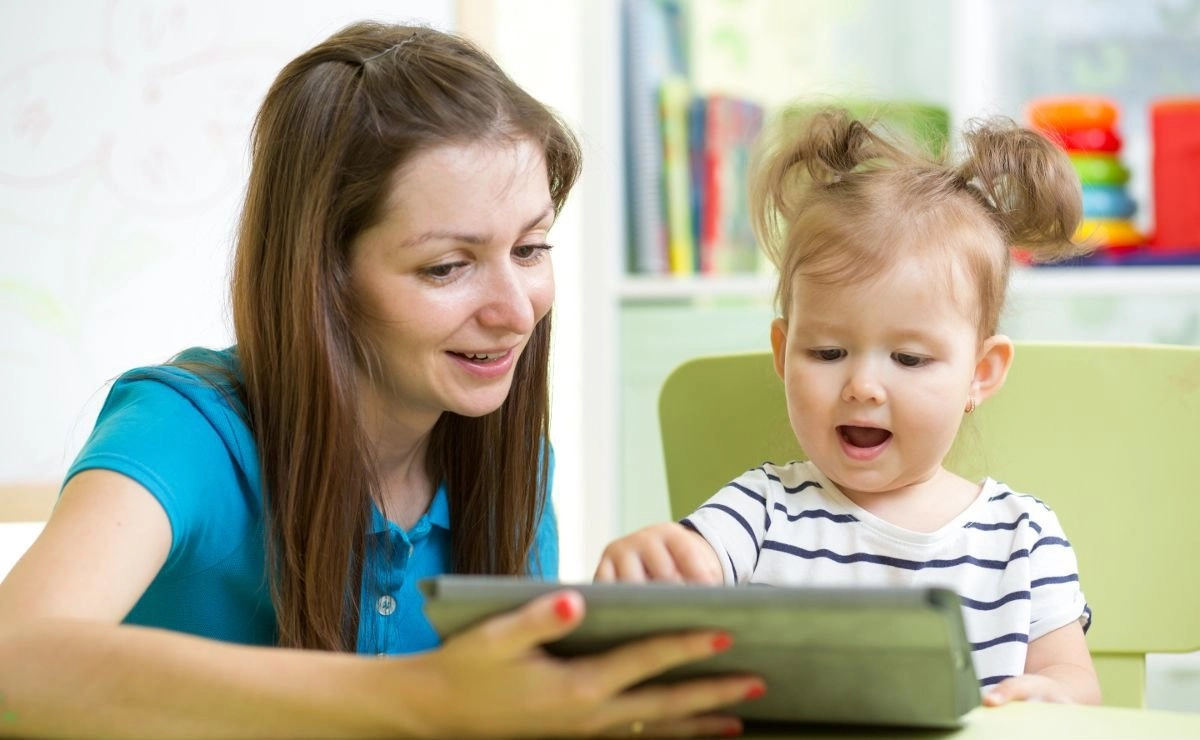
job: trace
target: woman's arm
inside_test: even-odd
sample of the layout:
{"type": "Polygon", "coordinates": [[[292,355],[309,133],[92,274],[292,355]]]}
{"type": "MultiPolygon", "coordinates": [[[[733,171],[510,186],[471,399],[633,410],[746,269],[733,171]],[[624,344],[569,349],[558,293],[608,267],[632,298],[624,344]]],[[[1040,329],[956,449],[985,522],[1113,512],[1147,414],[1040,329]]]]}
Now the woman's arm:
{"type": "Polygon", "coordinates": [[[443,649],[407,658],[381,659],[342,654],[235,645],[166,631],[119,624],[164,562],[170,546],[170,525],[156,500],[141,486],[120,474],[95,470],[74,476],[42,535],[0,587],[0,737],[149,738],[254,738],[584,735],[641,722],[656,732],[715,735],[739,726],[731,716],[689,717],[761,692],[760,679],[737,677],[693,682],[682,686],[626,689],[672,666],[712,655],[726,642],[710,632],[660,638],[584,660],[565,661],[550,658],[536,646],[570,632],[582,619],[584,607],[577,593],[551,594],[450,641],[443,649]]]}
{"type": "Polygon", "coordinates": [[[128,477],[108,470],[96,469],[81,472],[69,481],[42,533],[0,585],[0,626],[57,618],[97,620],[116,624],[127,614],[164,564],[171,545],[171,529],[165,511],[147,490],[128,477]]]}

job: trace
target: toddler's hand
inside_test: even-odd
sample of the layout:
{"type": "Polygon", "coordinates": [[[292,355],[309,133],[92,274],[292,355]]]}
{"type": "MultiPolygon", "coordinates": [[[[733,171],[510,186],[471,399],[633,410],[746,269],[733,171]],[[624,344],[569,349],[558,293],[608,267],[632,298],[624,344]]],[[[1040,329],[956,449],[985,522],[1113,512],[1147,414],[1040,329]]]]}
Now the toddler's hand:
{"type": "Polygon", "coordinates": [[[1033,701],[1053,703],[1075,703],[1067,687],[1055,680],[1046,676],[1034,674],[1026,674],[1009,678],[996,685],[991,691],[984,695],[983,702],[985,706],[999,706],[1012,701],[1033,701]]]}
{"type": "Polygon", "coordinates": [[[678,523],[662,523],[647,527],[609,544],[604,551],[594,577],[597,582],[627,581],[632,582],[659,581],[683,582],[720,585],[723,580],[722,568],[716,553],[704,538],[692,530],[678,523]]]}

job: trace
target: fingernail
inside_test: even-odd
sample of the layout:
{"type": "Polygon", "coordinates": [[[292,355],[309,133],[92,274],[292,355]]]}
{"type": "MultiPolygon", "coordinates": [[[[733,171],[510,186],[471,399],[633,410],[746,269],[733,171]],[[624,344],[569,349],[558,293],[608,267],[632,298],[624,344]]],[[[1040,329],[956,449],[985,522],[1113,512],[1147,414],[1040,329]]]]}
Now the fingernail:
{"type": "Polygon", "coordinates": [[[712,641],[712,647],[714,651],[719,653],[729,650],[733,643],[733,637],[728,633],[722,632],[715,636],[712,641]]]}
{"type": "Polygon", "coordinates": [[[570,621],[575,617],[577,610],[575,603],[568,595],[562,595],[557,598],[554,603],[554,610],[559,619],[565,622],[570,621]]]}
{"type": "Polygon", "coordinates": [[[756,700],[762,698],[766,693],[766,688],[764,684],[756,684],[747,691],[745,695],[745,700],[756,700]]]}
{"type": "Polygon", "coordinates": [[[742,735],[744,730],[741,724],[734,724],[728,726],[721,730],[720,735],[723,737],[738,737],[742,735]]]}

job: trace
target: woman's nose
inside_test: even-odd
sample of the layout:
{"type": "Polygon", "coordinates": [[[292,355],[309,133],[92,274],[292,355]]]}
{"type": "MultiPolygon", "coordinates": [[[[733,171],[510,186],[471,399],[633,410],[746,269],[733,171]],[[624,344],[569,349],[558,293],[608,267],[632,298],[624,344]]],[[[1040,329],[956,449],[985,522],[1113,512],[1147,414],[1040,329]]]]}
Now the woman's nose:
{"type": "Polygon", "coordinates": [[[532,332],[536,319],[530,282],[531,276],[524,274],[514,267],[495,269],[481,288],[484,292],[479,317],[480,323],[487,327],[507,330],[519,334],[527,334],[532,332]]]}

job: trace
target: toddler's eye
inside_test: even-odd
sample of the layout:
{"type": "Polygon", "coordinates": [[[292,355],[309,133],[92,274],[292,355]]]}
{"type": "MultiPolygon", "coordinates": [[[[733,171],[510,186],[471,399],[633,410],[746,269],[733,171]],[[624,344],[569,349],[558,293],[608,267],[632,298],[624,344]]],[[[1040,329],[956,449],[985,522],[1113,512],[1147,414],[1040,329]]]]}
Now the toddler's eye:
{"type": "Polygon", "coordinates": [[[829,362],[835,361],[843,358],[846,354],[845,350],[838,348],[818,348],[809,350],[809,354],[815,359],[822,361],[829,362]]]}
{"type": "Polygon", "coordinates": [[[928,359],[920,356],[906,353],[894,353],[893,358],[899,365],[906,367],[919,367],[927,363],[928,359]]]}

